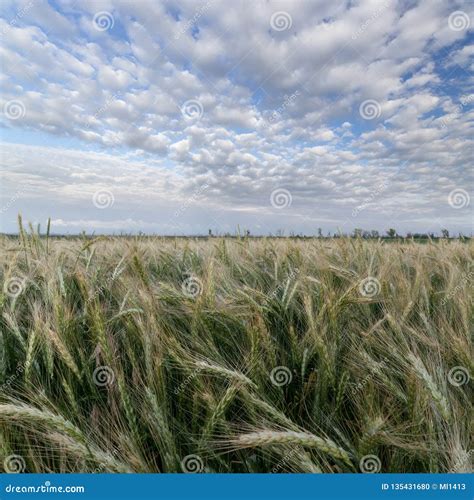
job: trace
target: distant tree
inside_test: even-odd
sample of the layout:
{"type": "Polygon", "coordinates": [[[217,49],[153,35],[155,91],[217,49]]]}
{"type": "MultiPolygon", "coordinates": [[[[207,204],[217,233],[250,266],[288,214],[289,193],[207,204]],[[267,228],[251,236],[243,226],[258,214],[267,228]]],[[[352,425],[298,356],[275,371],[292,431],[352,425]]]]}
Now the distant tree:
{"type": "Polygon", "coordinates": [[[442,229],[441,231],[443,239],[444,238],[449,238],[449,231],[447,229],[442,229]]]}
{"type": "Polygon", "coordinates": [[[355,228],[353,233],[353,237],[357,238],[362,237],[363,231],[363,230],[359,228],[355,228]]]}
{"type": "Polygon", "coordinates": [[[208,236],[211,237],[212,237],[212,229],[209,229],[208,232],[208,236]]]}
{"type": "Polygon", "coordinates": [[[246,232],[246,236],[249,237],[250,235],[250,230],[247,229],[246,232]]]}
{"type": "Polygon", "coordinates": [[[371,234],[370,232],[372,238],[377,239],[379,238],[379,232],[376,230],[371,230],[371,234]]]}
{"type": "Polygon", "coordinates": [[[394,238],[397,234],[396,230],[392,228],[390,228],[387,232],[388,237],[390,238],[394,238]]]}
{"type": "Polygon", "coordinates": [[[321,228],[318,228],[318,238],[322,238],[323,237],[322,230],[321,228]]]}

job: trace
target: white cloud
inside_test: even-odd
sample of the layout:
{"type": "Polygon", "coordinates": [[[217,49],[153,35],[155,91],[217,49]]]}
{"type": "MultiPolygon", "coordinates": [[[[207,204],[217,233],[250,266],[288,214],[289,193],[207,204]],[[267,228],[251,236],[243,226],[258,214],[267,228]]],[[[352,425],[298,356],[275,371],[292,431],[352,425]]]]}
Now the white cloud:
{"type": "MultiPolygon", "coordinates": [[[[408,2],[362,0],[356,3],[307,1],[254,2],[250,9],[216,0],[199,5],[190,0],[162,2],[124,0],[61,2],[57,11],[43,0],[18,19],[18,12],[27,5],[24,1],[13,2],[0,24],[4,39],[1,56],[7,71],[2,80],[1,107],[20,99],[25,111],[21,119],[2,118],[12,143],[24,132],[56,136],[63,149],[3,145],[3,157],[10,153],[23,166],[7,163],[4,199],[18,182],[26,187],[26,195],[8,209],[4,227],[12,231],[14,205],[28,213],[54,217],[73,228],[94,220],[103,231],[139,220],[146,230],[172,231],[174,221],[151,222],[149,215],[158,205],[165,215],[173,213],[171,207],[207,183],[200,223],[205,227],[207,218],[226,213],[229,219],[219,223],[223,228],[240,221],[235,214],[245,214],[244,223],[273,231],[282,226],[314,232],[316,218],[332,227],[362,225],[380,228],[392,217],[409,227],[411,221],[435,219],[469,232],[472,211],[454,212],[443,201],[454,187],[472,188],[472,104],[468,71],[472,64],[472,44],[464,43],[469,32],[449,29],[448,16],[459,7],[458,2],[408,2]],[[91,191],[108,186],[118,192],[117,213],[96,213],[89,205],[91,191]],[[281,186],[291,191],[293,200],[289,213],[275,212],[268,201],[272,190],[281,186]],[[391,187],[353,219],[351,212],[388,176],[391,187]],[[283,10],[291,16],[291,27],[281,32],[270,28],[271,14],[283,10]],[[92,18],[99,11],[111,12],[115,27],[101,32],[94,28],[92,18]],[[381,115],[369,122],[358,113],[362,102],[369,99],[378,102],[381,115]],[[102,148],[107,154],[74,151],[79,140],[87,148],[102,148]],[[197,102],[198,114],[182,113],[184,102],[197,102]],[[51,163],[50,154],[59,155],[58,166],[51,163]],[[131,219],[126,211],[137,212],[131,219]]],[[[197,224],[196,211],[185,211],[180,227],[189,229],[197,224]]]]}

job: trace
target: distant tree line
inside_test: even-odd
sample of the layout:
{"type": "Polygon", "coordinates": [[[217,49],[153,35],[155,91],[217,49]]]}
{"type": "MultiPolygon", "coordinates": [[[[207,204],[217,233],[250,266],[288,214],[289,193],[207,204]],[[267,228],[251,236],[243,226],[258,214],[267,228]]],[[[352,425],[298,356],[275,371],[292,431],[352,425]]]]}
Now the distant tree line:
{"type": "MultiPolygon", "coordinates": [[[[349,237],[353,238],[370,239],[394,239],[398,238],[409,239],[439,239],[441,238],[448,239],[452,238],[447,229],[441,229],[440,236],[432,232],[427,233],[409,232],[404,235],[399,234],[396,229],[391,228],[381,233],[377,230],[366,230],[359,228],[354,229],[352,233],[348,234],[339,231],[332,234],[328,232],[325,237],[321,228],[317,228],[317,238],[345,238],[349,237]]],[[[237,234],[232,234],[228,232],[220,234],[209,229],[208,233],[208,237],[225,237],[229,238],[236,237],[266,237],[260,235],[252,236],[249,229],[239,230],[237,234]]],[[[272,237],[281,238],[285,237],[294,238],[314,238],[315,236],[308,235],[301,233],[296,233],[292,231],[287,235],[280,229],[274,233],[269,233],[268,237],[272,237]]],[[[460,233],[453,238],[465,239],[470,239],[460,233]]]]}

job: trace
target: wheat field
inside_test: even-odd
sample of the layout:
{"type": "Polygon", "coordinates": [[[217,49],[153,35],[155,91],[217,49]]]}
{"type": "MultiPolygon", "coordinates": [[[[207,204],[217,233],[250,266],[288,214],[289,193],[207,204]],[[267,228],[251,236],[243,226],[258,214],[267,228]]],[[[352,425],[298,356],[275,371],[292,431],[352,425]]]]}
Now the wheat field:
{"type": "Polygon", "coordinates": [[[473,245],[470,241],[448,240],[422,244],[411,241],[365,241],[361,239],[294,239],[210,238],[206,240],[144,237],[48,238],[22,229],[18,238],[1,237],[0,408],[0,459],[5,472],[414,472],[466,472],[472,468],[472,319],[473,245]]]}

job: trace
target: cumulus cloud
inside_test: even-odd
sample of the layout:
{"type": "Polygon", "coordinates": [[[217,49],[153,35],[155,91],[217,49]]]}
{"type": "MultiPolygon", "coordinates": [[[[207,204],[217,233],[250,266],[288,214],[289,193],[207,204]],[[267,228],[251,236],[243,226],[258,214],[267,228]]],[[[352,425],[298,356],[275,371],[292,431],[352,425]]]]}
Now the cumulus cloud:
{"type": "Polygon", "coordinates": [[[470,233],[473,203],[456,210],[447,202],[450,191],[460,189],[472,194],[472,63],[473,4],[468,2],[406,2],[365,0],[349,3],[314,0],[296,4],[292,1],[235,3],[213,0],[198,2],[188,0],[162,2],[121,0],[47,3],[18,0],[4,6],[0,21],[3,67],[1,99],[3,135],[2,231],[14,231],[15,212],[56,220],[57,229],[111,231],[206,232],[209,224],[225,233],[239,224],[263,233],[281,230],[314,233],[318,226],[331,231],[361,227],[381,229],[398,224],[401,230],[438,230],[443,227],[470,233]],[[114,193],[114,203],[106,210],[92,205],[91,196],[102,189],[114,193]],[[291,193],[291,205],[275,208],[271,202],[272,191],[283,188],[291,193]],[[461,11],[466,15],[454,24],[451,14],[461,11]],[[105,24],[98,24],[97,14],[106,12],[105,24]],[[280,24],[275,21],[276,12],[285,12],[280,24]]]}

